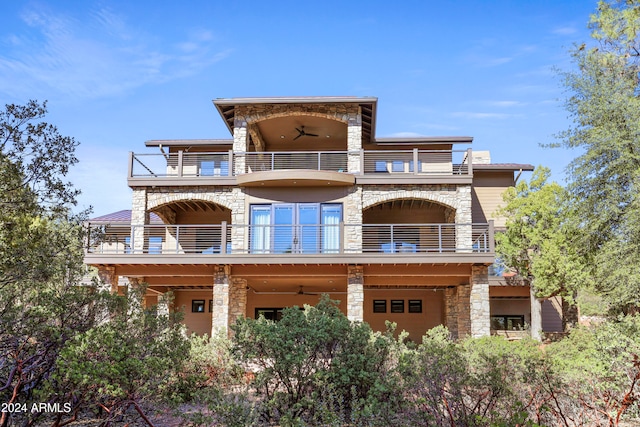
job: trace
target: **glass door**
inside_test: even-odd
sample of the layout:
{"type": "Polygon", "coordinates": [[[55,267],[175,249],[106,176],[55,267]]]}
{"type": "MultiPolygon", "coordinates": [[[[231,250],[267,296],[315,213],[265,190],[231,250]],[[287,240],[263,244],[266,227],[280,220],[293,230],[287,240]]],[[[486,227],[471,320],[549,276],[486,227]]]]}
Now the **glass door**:
{"type": "Polygon", "coordinates": [[[291,253],[339,253],[340,225],[342,205],[338,204],[298,203],[290,204],[256,205],[251,206],[251,230],[250,235],[251,253],[274,253],[278,254],[291,253]]]}

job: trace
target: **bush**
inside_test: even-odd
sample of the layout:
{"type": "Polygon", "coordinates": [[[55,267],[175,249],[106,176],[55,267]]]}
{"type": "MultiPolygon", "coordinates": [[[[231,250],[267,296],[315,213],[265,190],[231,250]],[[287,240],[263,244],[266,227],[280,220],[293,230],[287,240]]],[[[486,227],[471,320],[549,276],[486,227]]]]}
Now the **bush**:
{"type": "Polygon", "coordinates": [[[147,416],[147,410],[172,395],[176,376],[182,369],[185,356],[189,351],[189,343],[184,335],[183,329],[175,315],[158,315],[154,309],[143,310],[139,304],[142,290],[124,297],[114,296],[110,319],[73,338],[62,351],[57,361],[56,371],[51,380],[51,388],[66,390],[65,400],[73,403],[73,412],[78,416],[89,415],[92,410],[105,426],[114,420],[141,419],[151,426],[147,416]]]}
{"type": "Polygon", "coordinates": [[[232,328],[235,333],[234,352],[242,362],[255,364],[258,368],[254,382],[260,402],[258,410],[264,422],[275,422],[284,425],[339,425],[345,422],[364,422],[365,418],[372,417],[373,408],[393,394],[383,375],[386,368],[392,339],[382,334],[374,334],[366,323],[351,323],[332,300],[325,295],[315,307],[305,306],[304,312],[297,307],[285,308],[281,321],[275,322],[264,319],[241,319],[232,328]]]}

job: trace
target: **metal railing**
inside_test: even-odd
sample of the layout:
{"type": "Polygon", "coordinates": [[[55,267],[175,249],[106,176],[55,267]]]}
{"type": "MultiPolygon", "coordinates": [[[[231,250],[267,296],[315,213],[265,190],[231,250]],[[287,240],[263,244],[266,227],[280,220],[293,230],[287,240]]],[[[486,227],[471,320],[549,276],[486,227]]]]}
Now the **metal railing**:
{"type": "Polygon", "coordinates": [[[216,152],[212,153],[196,152],[184,152],[160,154],[140,154],[130,153],[129,178],[187,177],[222,178],[247,173],[282,170],[305,170],[328,171],[351,173],[358,175],[369,174],[455,175],[464,175],[471,174],[472,170],[468,165],[472,150],[423,150],[418,148],[409,150],[318,151],[280,152],[216,152]],[[238,169],[234,166],[239,163],[238,169]]]}
{"type": "Polygon", "coordinates": [[[197,152],[191,153],[182,151],[177,153],[157,154],[130,154],[130,177],[134,178],[139,177],[226,177],[231,176],[232,169],[231,168],[232,154],[229,152],[221,152],[211,153],[197,152]]]}
{"type": "Polygon", "coordinates": [[[439,253],[492,253],[494,249],[492,224],[352,224],[258,225],[228,224],[224,222],[220,224],[204,225],[89,225],[87,252],[99,254],[266,254],[330,254],[353,253],[398,254],[418,253],[422,254],[439,253]]]}
{"type": "Polygon", "coordinates": [[[406,174],[462,175],[469,173],[468,161],[470,150],[426,150],[414,149],[411,150],[363,151],[362,169],[365,174],[375,173],[406,174]]]}
{"type": "Polygon", "coordinates": [[[344,151],[326,152],[315,152],[306,151],[302,152],[249,152],[236,154],[236,156],[244,156],[245,160],[245,168],[244,173],[279,170],[296,169],[326,171],[347,172],[348,152],[344,151]]]}

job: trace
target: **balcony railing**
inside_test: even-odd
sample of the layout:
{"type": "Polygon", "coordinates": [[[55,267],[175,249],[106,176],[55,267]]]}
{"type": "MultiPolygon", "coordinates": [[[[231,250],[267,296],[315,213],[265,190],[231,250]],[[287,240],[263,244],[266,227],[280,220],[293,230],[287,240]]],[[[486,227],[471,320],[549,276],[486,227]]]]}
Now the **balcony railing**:
{"type": "Polygon", "coordinates": [[[341,254],[345,253],[398,254],[420,253],[424,254],[447,253],[493,253],[493,227],[489,224],[344,224],[278,225],[243,225],[222,223],[211,225],[89,225],[90,230],[87,251],[96,254],[148,254],[152,255],[171,254],[280,254],[284,255],[299,254],[341,254]]]}
{"type": "Polygon", "coordinates": [[[413,150],[383,150],[288,152],[257,152],[235,153],[231,151],[210,153],[184,152],[161,154],[138,154],[130,153],[129,178],[148,178],[185,177],[222,178],[248,173],[281,170],[309,170],[343,172],[359,175],[374,174],[435,175],[469,175],[472,171],[469,165],[472,150],[413,150]]]}

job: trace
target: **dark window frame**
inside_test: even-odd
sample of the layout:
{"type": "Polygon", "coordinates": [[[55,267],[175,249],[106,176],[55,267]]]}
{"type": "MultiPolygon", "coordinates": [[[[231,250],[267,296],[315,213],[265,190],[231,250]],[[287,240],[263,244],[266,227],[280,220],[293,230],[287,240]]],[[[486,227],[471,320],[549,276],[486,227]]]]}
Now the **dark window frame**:
{"type": "Polygon", "coordinates": [[[405,311],[405,300],[401,299],[403,300],[393,299],[395,300],[390,300],[390,312],[393,313],[404,313],[405,311]]]}
{"type": "Polygon", "coordinates": [[[373,313],[387,313],[387,300],[381,300],[377,299],[379,300],[373,300],[373,313]]]}
{"type": "Polygon", "coordinates": [[[422,313],[423,307],[423,301],[420,299],[409,299],[407,304],[408,308],[408,313],[422,313]]]}
{"type": "Polygon", "coordinates": [[[496,330],[525,330],[525,315],[505,315],[499,314],[497,315],[491,315],[490,318],[491,329],[496,330]],[[502,329],[494,328],[494,325],[500,320],[504,326],[502,329]],[[513,326],[514,319],[516,322],[516,327],[509,328],[510,321],[513,326]]]}
{"type": "Polygon", "coordinates": [[[202,300],[198,299],[196,300],[192,300],[192,304],[191,311],[194,313],[204,313],[205,311],[205,300],[202,300]],[[201,306],[201,310],[197,308],[201,306]]]}

